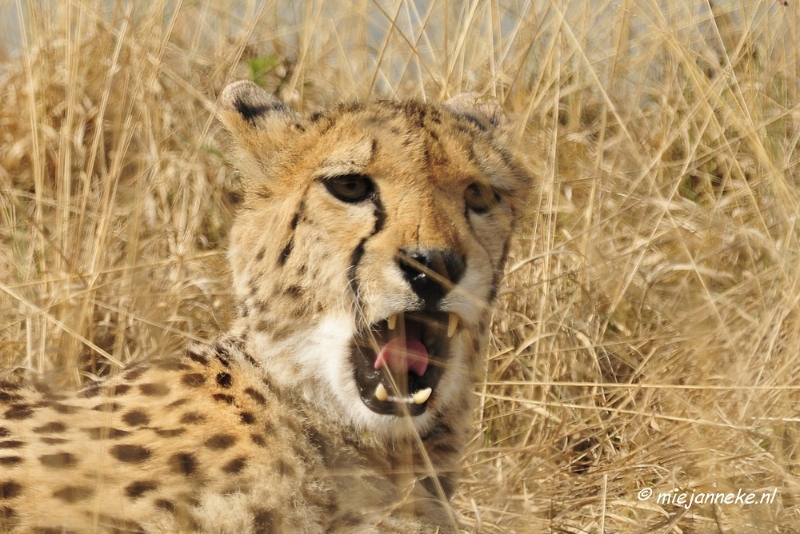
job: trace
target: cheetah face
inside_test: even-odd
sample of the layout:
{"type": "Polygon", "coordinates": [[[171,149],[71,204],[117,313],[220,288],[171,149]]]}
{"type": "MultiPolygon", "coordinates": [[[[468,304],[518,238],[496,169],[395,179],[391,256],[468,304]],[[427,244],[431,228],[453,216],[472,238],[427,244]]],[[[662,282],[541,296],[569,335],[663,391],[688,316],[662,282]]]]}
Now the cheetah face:
{"type": "Polygon", "coordinates": [[[463,401],[482,366],[478,356],[488,324],[490,305],[496,294],[514,220],[523,202],[530,181],[526,170],[501,142],[499,108],[464,95],[438,106],[409,102],[380,102],[368,105],[346,105],[306,116],[295,113],[250,82],[236,82],[222,93],[220,118],[232,135],[246,189],[245,203],[234,227],[230,252],[236,290],[241,303],[241,319],[253,343],[252,351],[272,379],[294,388],[326,407],[337,406],[355,426],[372,430],[388,429],[410,415],[418,430],[463,401]]]}

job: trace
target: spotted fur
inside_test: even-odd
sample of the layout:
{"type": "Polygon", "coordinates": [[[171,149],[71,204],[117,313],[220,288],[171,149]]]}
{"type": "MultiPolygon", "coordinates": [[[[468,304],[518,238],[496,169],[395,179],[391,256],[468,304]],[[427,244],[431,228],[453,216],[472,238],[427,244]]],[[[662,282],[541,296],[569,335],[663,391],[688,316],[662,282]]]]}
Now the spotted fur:
{"type": "Polygon", "coordinates": [[[495,104],[465,94],[438,106],[411,101],[344,105],[306,116],[295,113],[250,82],[229,85],[220,97],[220,119],[233,137],[233,147],[246,188],[245,202],[233,230],[230,251],[239,316],[228,334],[206,347],[189,349],[183,356],[131,364],[109,381],[90,384],[78,392],[51,391],[44,383],[3,384],[0,396],[0,530],[13,533],[74,532],[194,532],[251,534],[285,532],[449,532],[458,526],[448,502],[456,489],[459,461],[468,432],[473,403],[472,386],[481,373],[480,356],[513,225],[531,182],[528,174],[505,140],[504,118],[495,104]],[[388,320],[400,313],[403,335],[426,345],[426,372],[377,369],[376,353],[396,336],[388,320]],[[427,385],[433,391],[423,403],[375,398],[375,384],[384,384],[399,398],[427,385]],[[445,339],[450,314],[460,318],[452,338],[445,339]]]}

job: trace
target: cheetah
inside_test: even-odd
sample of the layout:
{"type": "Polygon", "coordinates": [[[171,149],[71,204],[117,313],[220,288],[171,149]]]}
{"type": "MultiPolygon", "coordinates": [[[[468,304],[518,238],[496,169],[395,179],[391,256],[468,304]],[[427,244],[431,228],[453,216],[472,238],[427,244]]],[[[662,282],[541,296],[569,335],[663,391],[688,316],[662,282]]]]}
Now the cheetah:
{"type": "Polygon", "coordinates": [[[250,81],[228,85],[219,97],[218,116],[228,132],[245,193],[231,232],[229,255],[238,314],[227,334],[206,346],[189,348],[182,356],[131,363],[114,377],[71,392],[51,389],[42,381],[5,383],[0,395],[0,532],[19,533],[203,532],[208,533],[417,533],[458,531],[457,520],[449,503],[456,488],[460,459],[470,431],[475,381],[480,379],[492,303],[497,295],[512,230],[533,181],[522,157],[512,152],[508,124],[495,102],[464,94],[438,105],[403,100],[348,104],[309,114],[295,112],[250,81]]]}

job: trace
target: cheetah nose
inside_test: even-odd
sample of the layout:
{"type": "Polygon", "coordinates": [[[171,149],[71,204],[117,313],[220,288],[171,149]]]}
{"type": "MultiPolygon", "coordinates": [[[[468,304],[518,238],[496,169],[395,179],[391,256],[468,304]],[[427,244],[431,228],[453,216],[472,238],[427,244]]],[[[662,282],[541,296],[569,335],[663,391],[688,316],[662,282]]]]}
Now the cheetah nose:
{"type": "Polygon", "coordinates": [[[465,259],[449,251],[424,249],[410,251],[402,249],[398,255],[399,266],[412,289],[425,303],[425,308],[433,308],[460,280],[466,267],[465,259]]]}

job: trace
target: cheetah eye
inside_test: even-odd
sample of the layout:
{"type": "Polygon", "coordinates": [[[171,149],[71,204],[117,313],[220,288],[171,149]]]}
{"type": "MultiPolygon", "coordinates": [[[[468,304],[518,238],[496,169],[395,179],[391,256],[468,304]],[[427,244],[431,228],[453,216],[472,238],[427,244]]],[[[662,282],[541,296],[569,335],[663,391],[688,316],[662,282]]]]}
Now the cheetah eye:
{"type": "Polygon", "coordinates": [[[468,186],[465,192],[465,201],[468,208],[473,212],[477,214],[482,214],[487,212],[499,202],[500,198],[498,194],[489,186],[475,182],[468,186]]]}
{"type": "Polygon", "coordinates": [[[327,189],[333,196],[342,201],[350,203],[360,202],[370,196],[374,190],[374,185],[371,179],[367,176],[356,174],[349,174],[325,179],[324,178],[323,183],[327,189]]]}

